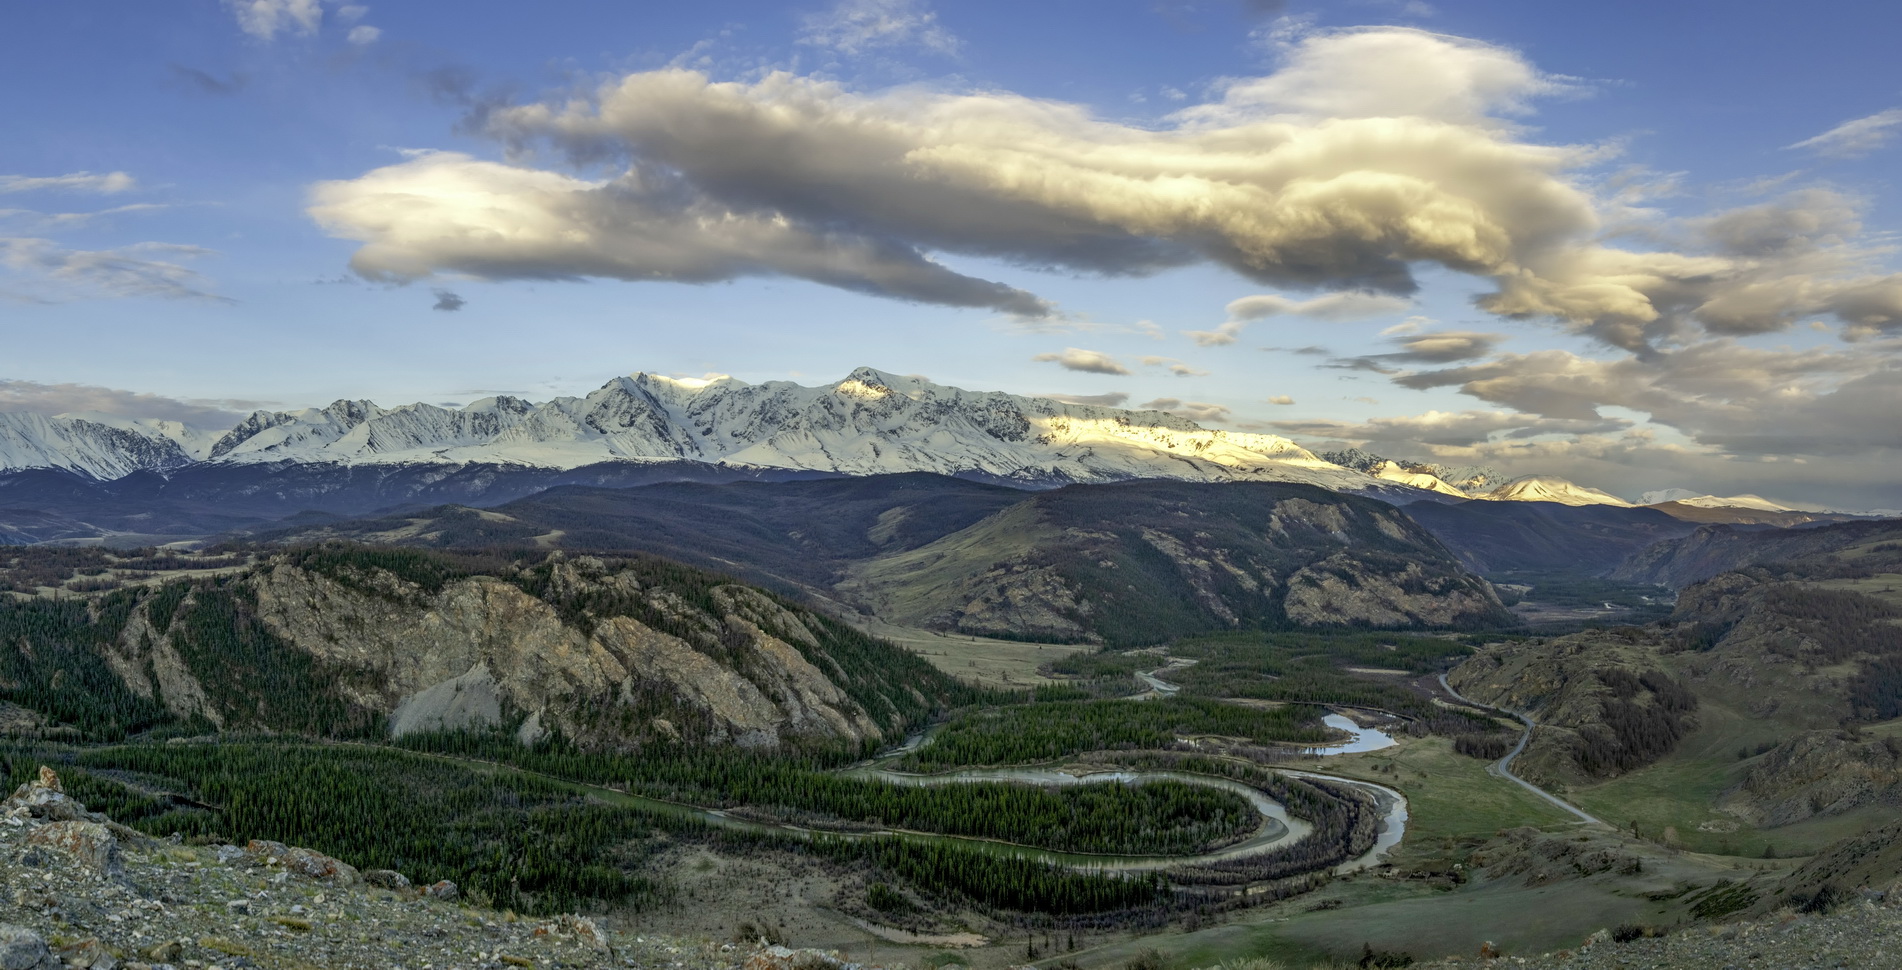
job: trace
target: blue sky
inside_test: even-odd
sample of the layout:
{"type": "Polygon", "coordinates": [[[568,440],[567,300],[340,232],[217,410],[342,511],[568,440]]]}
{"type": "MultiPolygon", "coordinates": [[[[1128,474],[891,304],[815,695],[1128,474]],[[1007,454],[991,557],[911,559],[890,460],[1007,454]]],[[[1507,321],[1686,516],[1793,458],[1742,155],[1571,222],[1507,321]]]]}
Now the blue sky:
{"type": "Polygon", "coordinates": [[[861,363],[972,388],[1066,395],[1175,409],[1220,426],[1425,460],[1559,474],[1625,494],[1671,486],[1868,506],[1902,507],[1902,281],[1891,249],[1902,213],[1893,182],[1902,136],[1902,8],[1884,4],[1403,2],[1270,3],[1216,0],[935,4],[920,0],[695,4],[341,3],[312,0],[131,4],[77,1],[0,7],[0,83],[10,95],[0,162],[0,408],[128,410],[218,423],[228,411],[321,404],[338,397],[459,402],[502,391],[545,400],[633,371],[828,382],[861,363]]]}

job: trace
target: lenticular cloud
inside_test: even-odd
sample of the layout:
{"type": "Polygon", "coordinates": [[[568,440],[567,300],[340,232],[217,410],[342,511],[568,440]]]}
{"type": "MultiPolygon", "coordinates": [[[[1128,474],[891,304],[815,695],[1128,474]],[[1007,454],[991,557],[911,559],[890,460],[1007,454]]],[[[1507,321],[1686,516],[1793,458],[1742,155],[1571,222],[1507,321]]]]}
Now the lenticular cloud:
{"type": "Polygon", "coordinates": [[[1408,295],[1417,264],[1433,264],[1492,281],[1481,306],[1504,316],[1552,319],[1634,351],[1695,326],[1731,334],[1778,329],[1804,314],[1834,314],[1863,331],[1902,327],[1896,279],[1872,273],[1865,253],[1836,238],[1803,251],[1737,252],[1694,235],[1687,252],[1625,251],[1601,244],[1599,205],[1575,176],[1603,152],[1528,143],[1510,119],[1567,87],[1503,48],[1421,31],[1383,28],[1312,35],[1292,48],[1275,74],[1232,82],[1217,97],[1146,128],[1100,119],[1082,106],[993,91],[953,93],[911,87],[866,95],[821,79],[780,72],[752,82],[720,82],[694,70],[668,69],[630,74],[577,101],[513,106],[488,113],[485,128],[521,158],[560,157],[567,172],[439,152],[312,188],[310,214],[333,235],[362,241],[352,266],[366,276],[406,281],[445,271],[485,277],[711,281],[754,275],[789,276],[889,297],[1044,318],[1056,310],[1024,288],[958,273],[936,258],[945,254],[985,257],[1030,268],[1124,276],[1209,261],[1263,285],[1408,295]]]}

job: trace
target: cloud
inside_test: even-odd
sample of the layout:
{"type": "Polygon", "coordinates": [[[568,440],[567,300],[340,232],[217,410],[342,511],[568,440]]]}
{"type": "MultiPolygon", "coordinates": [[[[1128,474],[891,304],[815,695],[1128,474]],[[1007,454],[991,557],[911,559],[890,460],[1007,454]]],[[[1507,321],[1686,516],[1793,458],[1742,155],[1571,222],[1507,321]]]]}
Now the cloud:
{"type": "Polygon", "coordinates": [[[1562,420],[1602,420],[1605,407],[1635,411],[1707,448],[1747,457],[1841,456],[1881,449],[1902,450],[1902,423],[1892,419],[1902,408],[1902,365],[1889,353],[1843,352],[1821,349],[1756,348],[1720,337],[1645,357],[1597,360],[1558,350],[1502,356],[1479,364],[1396,377],[1394,382],[1409,388],[1456,387],[1464,394],[1525,413],[1562,420]]]}
{"type": "MultiPolygon", "coordinates": [[[[224,6],[233,15],[242,31],[259,41],[268,42],[276,40],[279,35],[310,37],[319,32],[324,20],[324,0],[223,0],[224,6]]],[[[366,25],[356,25],[345,34],[347,42],[360,47],[375,43],[381,35],[380,29],[366,25]]],[[[367,5],[345,4],[337,8],[335,20],[342,25],[355,24],[369,11],[367,5]]]]}
{"type": "Polygon", "coordinates": [[[1624,430],[1632,425],[1630,421],[1614,419],[1556,419],[1503,411],[1470,410],[1459,412],[1445,412],[1434,410],[1421,415],[1377,418],[1361,423],[1333,421],[1277,421],[1270,424],[1283,433],[1367,444],[1469,446],[1490,440],[1501,434],[1511,438],[1526,438],[1549,434],[1575,435],[1624,430]]]}
{"type": "Polygon", "coordinates": [[[431,291],[436,299],[432,310],[453,312],[461,310],[466,305],[466,300],[456,293],[446,289],[438,288],[431,291]]]}
{"type": "Polygon", "coordinates": [[[1324,294],[1304,301],[1299,301],[1275,294],[1252,295],[1231,301],[1225,308],[1229,319],[1212,330],[1183,332],[1201,347],[1235,344],[1247,323],[1279,315],[1293,315],[1336,322],[1363,319],[1405,310],[1412,304],[1409,299],[1386,294],[1357,291],[1324,294]]]}
{"type": "Polygon", "coordinates": [[[47,239],[26,237],[0,237],[0,269],[11,270],[10,277],[0,275],[0,287],[12,282],[25,287],[5,290],[14,298],[35,302],[64,302],[71,299],[150,297],[229,302],[210,291],[208,281],[194,271],[173,261],[213,255],[213,251],[189,245],[147,242],[117,249],[88,251],[63,248],[47,239]]]}
{"type": "Polygon", "coordinates": [[[0,225],[17,232],[54,232],[82,228],[102,219],[116,215],[163,210],[170,207],[163,204],[137,203],[89,212],[50,213],[33,210],[0,208],[0,225]]]}
{"type": "Polygon", "coordinates": [[[242,90],[246,83],[244,76],[235,74],[228,79],[221,79],[205,71],[181,65],[168,65],[172,78],[187,85],[204,94],[223,96],[235,94],[242,90]]]}
{"type": "Polygon", "coordinates": [[[96,174],[84,171],[57,176],[35,177],[12,175],[0,175],[0,194],[34,191],[58,191],[103,194],[115,194],[131,190],[137,185],[132,176],[120,171],[102,174],[96,174]]]}
{"type": "Polygon", "coordinates": [[[1902,108],[1891,108],[1871,115],[1845,122],[1820,134],[1787,146],[1788,149],[1806,149],[1825,156],[1848,159],[1862,157],[1883,147],[1898,134],[1898,129],[1902,129],[1902,108]]]}
{"type": "Polygon", "coordinates": [[[960,46],[958,38],[937,23],[936,13],[922,0],[841,0],[832,9],[805,17],[798,43],[826,48],[848,56],[856,56],[872,50],[904,47],[921,49],[948,56],[956,55],[960,46]]]}
{"type": "Polygon", "coordinates": [[[1378,356],[1363,356],[1361,357],[1342,357],[1332,358],[1323,364],[1315,365],[1320,369],[1360,371],[1366,371],[1384,375],[1398,374],[1400,370],[1383,364],[1378,356]]]}
{"type": "Polygon", "coordinates": [[[1225,309],[1231,321],[1249,322],[1277,315],[1295,315],[1330,321],[1347,321],[1371,318],[1403,311],[1411,306],[1411,300],[1387,294],[1359,291],[1350,291],[1326,294],[1304,301],[1296,301],[1280,295],[1268,294],[1243,297],[1230,302],[1225,309]]]}
{"type": "Polygon", "coordinates": [[[177,421],[199,427],[217,428],[234,425],[245,411],[253,410],[271,402],[226,400],[183,399],[93,385],[70,383],[51,384],[15,379],[0,379],[0,411],[24,411],[54,414],[77,412],[100,412],[134,418],[152,418],[177,421]]]}
{"type": "Polygon", "coordinates": [[[1140,361],[1142,365],[1154,367],[1166,367],[1173,375],[1181,377],[1195,377],[1206,376],[1211,372],[1200,369],[1174,358],[1152,355],[1142,357],[1140,361]]]}
{"type": "Polygon", "coordinates": [[[1189,336],[1198,346],[1209,347],[1233,344],[1238,340],[1244,324],[1234,321],[1229,321],[1211,330],[1203,331],[1184,331],[1184,335],[1189,336]]]}
{"type": "Polygon", "coordinates": [[[1491,354],[1504,337],[1500,334],[1465,331],[1442,331],[1403,336],[1396,341],[1402,350],[1375,356],[1379,359],[1409,363],[1448,363],[1480,358],[1491,354]]]}
{"type": "Polygon", "coordinates": [[[1113,357],[1094,351],[1075,348],[1067,348],[1061,353],[1049,353],[1037,355],[1031,359],[1040,362],[1053,362],[1068,370],[1080,372],[1115,375],[1129,375],[1131,371],[1113,357]]]}
{"type": "Polygon", "coordinates": [[[1139,405],[1138,409],[1163,411],[1198,422],[1227,422],[1231,416],[1231,409],[1221,405],[1199,402],[1187,402],[1174,398],[1158,398],[1139,405]]]}
{"type": "Polygon", "coordinates": [[[1277,395],[1267,399],[1267,403],[1280,406],[1286,406],[1295,404],[1295,399],[1288,395],[1277,395]]]}
{"type": "MultiPolygon", "coordinates": [[[[1416,268],[1471,274],[1492,288],[1476,302],[1498,316],[1547,321],[1636,353],[1698,333],[1770,332],[1806,315],[1833,316],[1848,289],[1866,295],[1900,278],[1880,268],[1881,247],[1846,237],[1803,252],[1744,257],[1692,228],[1662,222],[1656,232],[1678,242],[1623,250],[1606,242],[1637,217],[1629,200],[1601,197],[1594,170],[1616,154],[1607,147],[1532,144],[1518,122],[1540,99],[1577,93],[1576,84],[1541,72],[1513,50],[1427,31],[1386,27],[1300,33],[1287,41],[1275,72],[1220,84],[1206,99],[1144,127],[1098,117],[1082,105],[993,90],[955,92],[917,85],[867,93],[818,77],[779,72],[726,82],[678,66],[624,75],[581,97],[482,109],[469,123],[507,146],[513,166],[443,153],[315,187],[311,212],[332,234],[364,242],[352,265],[374,278],[413,279],[444,271],[489,278],[716,280],[752,275],[794,276],[874,294],[1046,319],[1054,310],[1024,288],[957,275],[933,258],[942,253],[1042,271],[1131,277],[1198,263],[1220,265],[1261,286],[1336,294],[1340,313],[1383,299],[1392,308],[1417,290],[1416,268]]],[[[1240,329],[1226,325],[1190,335],[1210,345],[1233,341],[1240,329]]],[[[1902,327],[1879,313],[1861,327],[1902,327]]]]}
{"type": "Polygon", "coordinates": [[[1328,348],[1317,345],[1310,345],[1301,347],[1290,348],[1286,347],[1263,347],[1264,351],[1306,356],[1326,356],[1332,353],[1328,348]]]}
{"type": "Polygon", "coordinates": [[[241,30],[261,41],[273,41],[279,33],[310,35],[317,33],[323,15],[320,0],[224,0],[224,5],[235,17],[241,30]]]}
{"type": "Polygon", "coordinates": [[[1124,392],[1108,392],[1093,395],[1051,394],[1040,395],[1046,398],[1064,403],[1083,405],[1109,407],[1122,407],[1128,400],[1130,395],[1124,392]]]}
{"type": "Polygon", "coordinates": [[[575,280],[588,277],[704,283],[760,275],[781,275],[900,299],[990,309],[1029,318],[1050,316],[1050,305],[1019,289],[958,274],[899,242],[779,217],[768,210],[736,211],[674,185],[664,173],[632,172],[613,180],[589,181],[558,173],[476,160],[457,153],[426,153],[352,180],[319,183],[311,189],[308,213],[331,234],[364,242],[349,263],[356,273],[372,280],[407,282],[447,270],[487,279],[575,280]]]}

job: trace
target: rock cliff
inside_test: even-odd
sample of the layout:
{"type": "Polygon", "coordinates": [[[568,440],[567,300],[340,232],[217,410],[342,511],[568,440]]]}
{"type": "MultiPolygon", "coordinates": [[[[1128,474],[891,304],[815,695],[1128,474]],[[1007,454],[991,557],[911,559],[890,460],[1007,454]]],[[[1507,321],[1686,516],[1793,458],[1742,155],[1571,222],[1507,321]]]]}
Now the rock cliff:
{"type": "Polygon", "coordinates": [[[756,590],[660,560],[543,555],[491,561],[406,550],[371,550],[334,544],[278,553],[241,572],[199,581],[114,592],[98,599],[67,637],[96,639],[99,660],[117,683],[100,685],[99,703],[116,688],[176,719],[228,730],[288,730],[328,735],[509,728],[531,743],[552,730],[587,745],[626,745],[658,740],[768,748],[805,743],[871,744],[915,723],[945,701],[956,685],[914,656],[756,590]]]}

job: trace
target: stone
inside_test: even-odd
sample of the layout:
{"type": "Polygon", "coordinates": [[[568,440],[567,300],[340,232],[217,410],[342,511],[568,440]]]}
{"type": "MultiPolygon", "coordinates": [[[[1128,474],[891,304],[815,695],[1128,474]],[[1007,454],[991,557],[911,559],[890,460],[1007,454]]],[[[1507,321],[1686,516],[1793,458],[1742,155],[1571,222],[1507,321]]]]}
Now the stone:
{"type": "Polygon", "coordinates": [[[60,970],[60,963],[37,933],[25,928],[8,924],[0,924],[0,970],[60,970]]]}
{"type": "Polygon", "coordinates": [[[95,874],[109,878],[117,878],[123,875],[123,859],[118,840],[104,824],[88,821],[61,821],[48,824],[33,831],[25,838],[28,844],[45,847],[64,854],[95,874]]]}
{"type": "Polygon", "coordinates": [[[59,947],[58,956],[66,967],[84,970],[118,970],[120,962],[98,939],[93,938],[59,947]]]}
{"type": "Polygon", "coordinates": [[[103,817],[87,812],[84,805],[72,799],[64,793],[62,784],[56,773],[46,766],[41,766],[37,780],[20,785],[10,797],[0,804],[0,813],[15,815],[23,814],[50,821],[67,821],[78,820],[103,821],[103,817]]]}
{"type": "Polygon", "coordinates": [[[411,884],[409,879],[401,873],[393,870],[383,869],[375,869],[362,872],[363,880],[370,885],[382,888],[393,889],[399,889],[408,888],[411,884]]]}
{"type": "Polygon", "coordinates": [[[149,960],[164,963],[168,963],[178,960],[182,954],[183,947],[177,940],[163,942],[149,946],[140,951],[140,955],[149,960]]]}
{"type": "Polygon", "coordinates": [[[443,880],[431,885],[423,890],[424,896],[446,902],[453,902],[459,899],[459,889],[455,883],[447,880],[443,880]]]}
{"type": "Polygon", "coordinates": [[[274,863],[282,866],[285,871],[314,879],[333,882],[343,885],[352,885],[360,881],[360,875],[354,867],[330,856],[308,849],[290,846],[270,840],[252,840],[245,847],[246,854],[262,860],[268,865],[274,863]]]}

